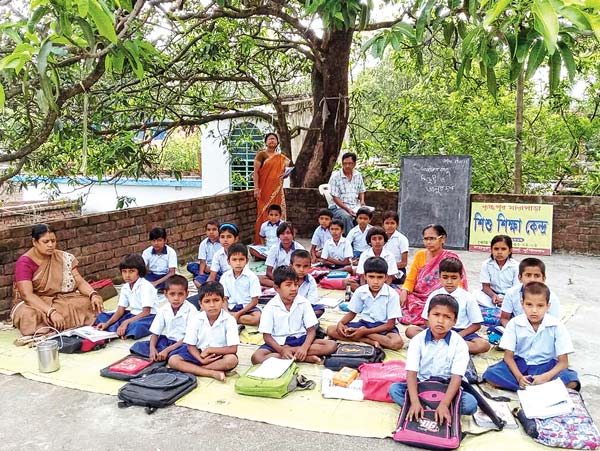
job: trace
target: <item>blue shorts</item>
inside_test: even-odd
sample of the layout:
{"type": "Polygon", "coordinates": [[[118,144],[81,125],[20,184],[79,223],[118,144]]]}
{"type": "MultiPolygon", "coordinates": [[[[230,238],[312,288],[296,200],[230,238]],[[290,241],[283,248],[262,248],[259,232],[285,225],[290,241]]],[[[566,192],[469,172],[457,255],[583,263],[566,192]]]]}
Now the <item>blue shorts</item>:
{"type": "MultiPolygon", "coordinates": [[[[162,274],[157,274],[152,272],[148,272],[145,276],[144,278],[150,282],[154,282],[166,276],[167,274],[168,273],[162,274]]],[[[161,283],[155,287],[157,290],[161,290],[165,288],[165,282],[161,283]]]]}
{"type": "Polygon", "coordinates": [[[312,304],[312,308],[318,318],[320,318],[324,313],[325,307],[326,309],[325,305],[321,304],[312,304]]]}
{"type": "Polygon", "coordinates": [[[360,258],[360,257],[362,253],[362,251],[359,251],[353,250],[353,258],[360,258]]]}
{"type": "MultiPolygon", "coordinates": [[[[141,341],[133,344],[130,349],[130,352],[144,357],[149,358],[150,354],[150,341],[141,341]]],[[[157,352],[161,352],[168,347],[176,343],[176,341],[170,339],[163,335],[160,335],[157,340],[156,349],[157,352]]],[[[168,357],[174,354],[179,348],[176,348],[169,353],[168,357]]]]}
{"type": "MultiPolygon", "coordinates": [[[[477,409],[477,401],[474,396],[469,393],[463,391],[462,393],[459,410],[461,415],[471,415],[475,413],[477,409]]],[[[394,402],[401,406],[403,406],[405,400],[407,388],[407,383],[399,382],[391,385],[389,389],[389,393],[394,402]]]]}
{"type": "MultiPolygon", "coordinates": [[[[476,333],[472,333],[462,337],[464,340],[465,341],[470,341],[477,338],[483,338],[476,333]]],[[[452,328],[452,330],[458,333],[459,333],[465,329],[452,328]]]]}
{"type": "MultiPolygon", "coordinates": [[[[150,331],[149,329],[156,314],[151,314],[129,324],[126,330],[125,337],[137,339],[150,335],[150,331]]],[[[106,329],[107,331],[116,332],[119,327],[124,321],[134,317],[135,315],[127,311],[121,318],[106,329]]],[[[94,325],[107,322],[112,316],[113,312],[104,312],[97,315],[94,325]]]]}
{"type": "MultiPolygon", "coordinates": [[[[361,320],[357,321],[346,323],[346,326],[356,328],[365,327],[370,329],[381,326],[386,324],[386,322],[369,322],[365,320],[361,320]]],[[[397,334],[398,331],[395,327],[385,332],[378,333],[382,335],[387,335],[393,333],[397,334]]]]}
{"type": "MultiPolygon", "coordinates": [[[[516,391],[520,389],[518,382],[503,359],[499,362],[487,368],[482,377],[485,381],[502,388],[513,391],[516,391]]],[[[528,365],[524,359],[514,355],[514,360],[520,372],[526,376],[533,376],[545,373],[553,368],[557,364],[557,360],[553,359],[547,362],[537,365],[528,365]]],[[[560,378],[565,385],[572,382],[576,382],[580,387],[577,372],[568,368],[561,371],[554,379],[560,378]]]]}
{"type": "MultiPolygon", "coordinates": [[[[292,347],[299,347],[303,345],[306,340],[307,336],[305,335],[301,335],[303,336],[297,337],[290,336],[286,338],[284,345],[292,347]]],[[[264,344],[259,347],[259,349],[266,349],[274,353],[276,352],[273,348],[266,344],[264,344]]]]}
{"type": "MultiPolygon", "coordinates": [[[[236,305],[232,308],[228,308],[230,312],[237,312],[241,311],[244,307],[244,305],[240,304],[234,304],[236,305]]],[[[260,313],[260,309],[257,307],[253,307],[253,308],[246,312],[246,314],[253,313],[251,312],[259,311],[260,313]]]]}
{"type": "Polygon", "coordinates": [[[170,356],[178,355],[179,356],[184,360],[199,366],[202,366],[202,363],[195,358],[188,350],[187,344],[184,344],[176,350],[172,353],[171,352],[170,356]]]}

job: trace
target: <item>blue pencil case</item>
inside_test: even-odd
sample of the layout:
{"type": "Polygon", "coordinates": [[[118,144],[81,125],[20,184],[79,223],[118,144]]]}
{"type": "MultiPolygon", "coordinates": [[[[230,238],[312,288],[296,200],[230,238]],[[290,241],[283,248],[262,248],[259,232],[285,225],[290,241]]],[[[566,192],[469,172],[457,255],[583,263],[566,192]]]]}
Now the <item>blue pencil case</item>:
{"type": "Polygon", "coordinates": [[[348,277],[349,275],[349,273],[347,271],[336,270],[329,272],[329,273],[326,277],[326,278],[331,279],[343,279],[348,277]]]}

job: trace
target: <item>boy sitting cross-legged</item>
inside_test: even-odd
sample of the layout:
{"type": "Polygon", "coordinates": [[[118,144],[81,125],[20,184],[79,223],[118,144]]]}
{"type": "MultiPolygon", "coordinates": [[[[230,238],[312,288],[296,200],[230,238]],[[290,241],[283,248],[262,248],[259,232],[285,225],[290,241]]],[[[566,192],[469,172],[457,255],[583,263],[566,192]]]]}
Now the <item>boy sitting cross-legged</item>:
{"type": "Polygon", "coordinates": [[[483,377],[490,385],[514,391],[524,388],[528,385],[535,385],[544,383],[559,377],[567,387],[578,390],[580,386],[577,373],[568,368],[568,354],[573,352],[573,345],[565,326],[556,318],[548,313],[549,307],[550,291],[547,286],[540,282],[531,282],[523,287],[522,307],[525,313],[517,316],[509,321],[501,340],[499,346],[505,350],[504,360],[491,366],[484,372],[483,377]]]}
{"type": "MultiPolygon", "coordinates": [[[[423,416],[424,412],[417,390],[417,383],[434,378],[449,380],[449,385],[445,395],[435,412],[435,418],[440,424],[445,421],[450,424],[451,418],[449,407],[453,399],[458,392],[469,362],[469,355],[466,343],[452,328],[455,324],[459,309],[458,303],[452,296],[445,294],[438,294],[430,300],[428,312],[428,328],[417,335],[411,340],[408,348],[406,364],[407,378],[406,383],[395,383],[390,386],[389,393],[394,402],[402,406],[405,400],[407,390],[411,405],[407,415],[408,420],[420,420],[423,416]]],[[[463,392],[460,403],[460,413],[464,415],[473,415],[477,409],[477,400],[469,393],[463,392]]]]}
{"type": "Polygon", "coordinates": [[[338,348],[333,340],[315,339],[317,319],[309,301],[298,293],[298,277],[292,266],[280,266],[273,271],[274,286],[277,294],[263,309],[260,321],[259,332],[263,333],[265,344],[255,351],[251,359],[253,364],[261,363],[269,357],[288,359],[293,359],[300,362],[321,363],[321,356],[330,355],[338,348]]]}
{"type": "Polygon", "coordinates": [[[240,324],[258,326],[260,318],[260,311],[257,306],[261,291],[260,283],[257,275],[251,271],[248,265],[249,260],[247,247],[239,242],[231,246],[228,251],[228,262],[231,269],[225,272],[221,278],[220,281],[224,288],[225,298],[229,312],[236,320],[240,324]]]}
{"type": "Polygon", "coordinates": [[[350,311],[334,326],[328,326],[327,335],[337,340],[343,340],[364,342],[377,347],[383,347],[395,350],[403,348],[403,341],[395,326],[396,319],[402,316],[400,306],[398,293],[385,283],[388,267],[386,261],[380,257],[371,257],[365,261],[364,265],[366,284],[356,289],[348,305],[350,311]],[[356,322],[351,322],[360,312],[362,319],[356,322]]]}
{"type": "Polygon", "coordinates": [[[168,360],[169,366],[180,371],[213,378],[220,381],[225,381],[225,372],[237,367],[238,359],[236,354],[239,343],[238,327],[236,321],[226,310],[223,287],[220,283],[211,281],[203,285],[199,290],[199,296],[201,311],[197,313],[189,320],[185,336],[183,341],[186,346],[182,346],[168,360]]]}
{"type": "Polygon", "coordinates": [[[295,271],[298,277],[298,285],[299,283],[298,293],[310,302],[315,313],[318,319],[324,314],[325,305],[318,303],[319,298],[316,281],[312,275],[308,273],[311,267],[311,259],[308,251],[301,249],[297,249],[292,254],[290,260],[290,264],[295,271]]]}

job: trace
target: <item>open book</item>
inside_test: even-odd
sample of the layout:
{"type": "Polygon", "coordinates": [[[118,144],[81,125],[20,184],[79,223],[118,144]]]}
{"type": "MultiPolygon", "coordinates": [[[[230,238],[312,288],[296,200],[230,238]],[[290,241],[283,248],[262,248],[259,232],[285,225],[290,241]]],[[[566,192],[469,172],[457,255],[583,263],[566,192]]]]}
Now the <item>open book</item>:
{"type": "Polygon", "coordinates": [[[269,357],[257,368],[253,371],[247,374],[250,376],[263,379],[276,379],[283,375],[293,362],[293,360],[289,359],[281,359],[273,357],[269,357]]]}
{"type": "Polygon", "coordinates": [[[318,303],[323,305],[326,307],[330,308],[334,308],[338,306],[343,300],[343,298],[325,297],[323,297],[319,299],[318,303]]]}
{"type": "MultiPolygon", "coordinates": [[[[514,429],[519,428],[511,412],[509,404],[505,402],[500,402],[487,399],[487,401],[494,411],[505,423],[505,428],[514,429]]],[[[487,414],[485,414],[479,407],[473,417],[475,422],[479,427],[486,428],[496,429],[496,426],[487,414]]]]}
{"type": "Polygon", "coordinates": [[[97,342],[101,340],[106,339],[117,338],[118,336],[116,332],[102,331],[97,329],[92,326],[85,326],[77,328],[66,330],[52,337],[65,336],[78,336],[84,339],[86,339],[92,342],[97,342]]]}
{"type": "Polygon", "coordinates": [[[334,371],[328,369],[324,369],[322,375],[321,395],[325,398],[344,399],[354,401],[362,401],[364,397],[362,389],[363,382],[359,378],[352,381],[348,387],[336,386],[333,382],[334,371]]]}
{"type": "Polygon", "coordinates": [[[536,418],[542,419],[570,413],[574,407],[567,390],[563,382],[559,378],[543,384],[527,386],[524,390],[519,390],[517,393],[523,410],[527,418],[531,419],[536,418]]]}

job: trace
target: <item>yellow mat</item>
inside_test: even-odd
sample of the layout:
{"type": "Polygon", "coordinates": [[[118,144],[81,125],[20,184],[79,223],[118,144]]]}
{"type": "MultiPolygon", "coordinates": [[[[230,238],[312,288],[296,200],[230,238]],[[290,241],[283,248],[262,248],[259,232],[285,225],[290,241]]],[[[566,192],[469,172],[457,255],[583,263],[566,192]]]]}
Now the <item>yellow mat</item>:
{"type": "MultiPolygon", "coordinates": [[[[365,401],[360,402],[326,399],[320,395],[320,385],[322,366],[307,364],[300,364],[301,373],[318,383],[315,390],[294,392],[282,400],[247,397],[234,393],[235,380],[250,366],[250,357],[257,345],[241,344],[238,353],[240,364],[225,383],[205,378],[198,378],[198,388],[178,401],[177,405],[209,412],[299,429],[356,436],[382,438],[391,436],[399,413],[399,407],[394,404],[365,401]]],[[[127,354],[132,340],[114,340],[103,350],[82,354],[60,354],[61,369],[53,373],[40,373],[37,368],[37,357],[35,349],[15,346],[13,342],[19,335],[16,330],[0,331],[0,374],[20,374],[29,379],[60,386],[111,395],[116,395],[123,382],[100,377],[99,370],[127,354]]],[[[509,441],[516,449],[545,449],[534,442],[519,429],[491,433],[478,437],[467,436],[460,448],[466,450],[485,449],[489,450],[504,449],[509,441]]],[[[480,374],[489,364],[501,359],[501,353],[492,351],[481,357],[477,356],[474,360],[480,374]]],[[[324,326],[335,323],[344,313],[335,310],[327,310],[322,322],[324,326]]],[[[463,418],[464,430],[479,431],[470,418],[463,418]]],[[[405,359],[404,350],[400,352],[385,351],[389,359],[405,359]]],[[[570,318],[576,310],[577,306],[563,306],[564,317],[570,318]]],[[[335,293],[323,292],[323,295],[335,293]]]]}

